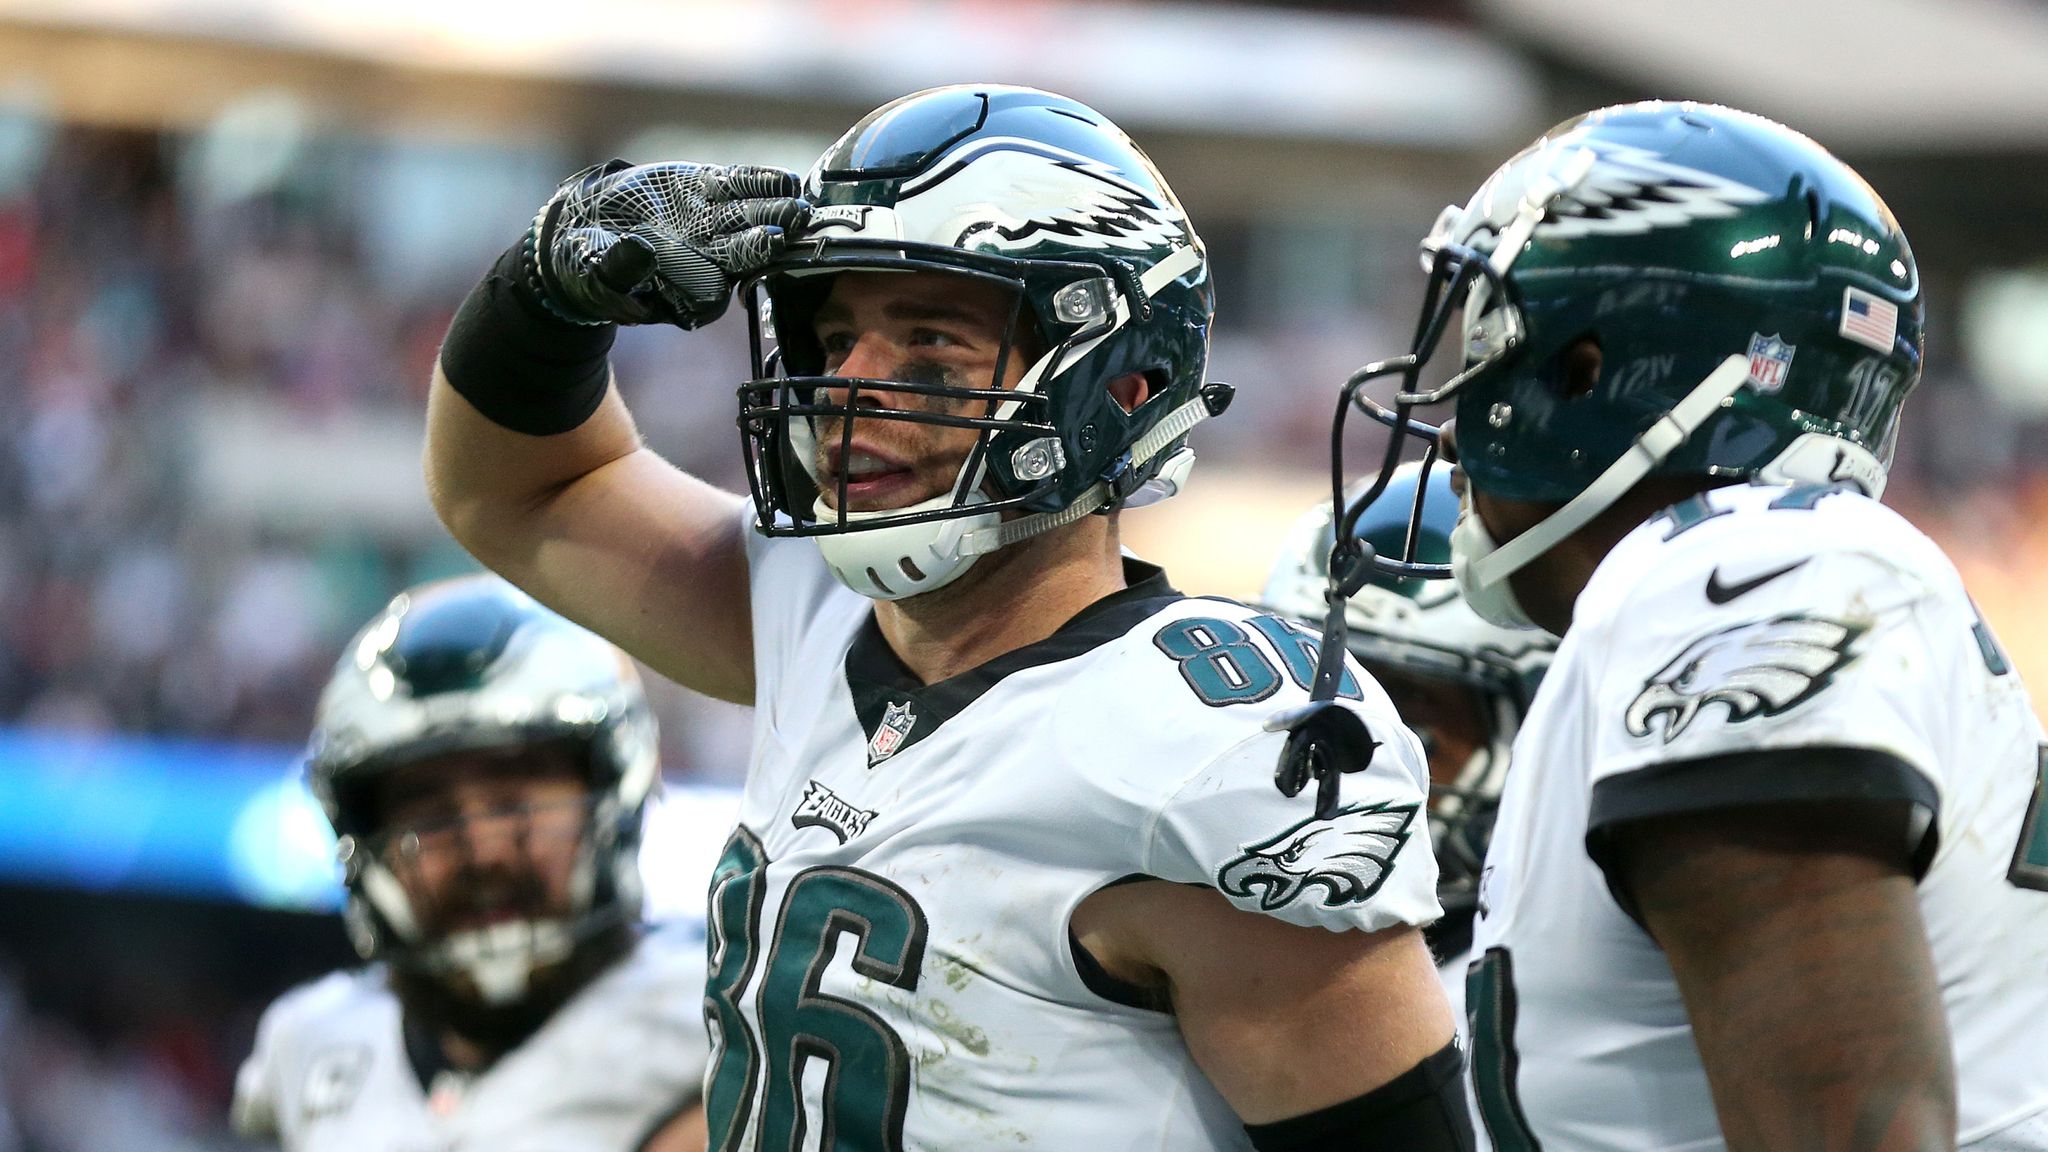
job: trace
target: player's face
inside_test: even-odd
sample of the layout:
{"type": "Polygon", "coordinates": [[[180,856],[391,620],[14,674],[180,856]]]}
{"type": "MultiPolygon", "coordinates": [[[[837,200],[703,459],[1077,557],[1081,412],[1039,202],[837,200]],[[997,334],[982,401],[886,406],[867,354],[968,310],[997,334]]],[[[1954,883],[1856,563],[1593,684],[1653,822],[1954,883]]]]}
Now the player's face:
{"type": "Polygon", "coordinates": [[[381,791],[384,830],[378,849],[406,889],[428,938],[439,938],[505,921],[559,918],[572,911],[571,879],[590,804],[584,774],[571,748],[558,745],[542,745],[513,750],[452,753],[423,759],[394,772],[381,791]]]}
{"type": "MultiPolygon", "coordinates": [[[[1492,539],[1499,544],[1505,544],[1541,522],[1557,510],[1555,505],[1503,499],[1470,484],[1466,470],[1456,464],[1458,457],[1455,420],[1447,420],[1441,425],[1439,445],[1444,459],[1453,463],[1450,480],[1453,491],[1459,496],[1467,514],[1478,516],[1492,539]]],[[[1530,589],[1526,586],[1544,567],[1541,559],[1513,574],[1509,581],[1527,604],[1530,589]]]]}
{"type": "Polygon", "coordinates": [[[1488,737],[1474,692],[1464,685],[1441,679],[1421,676],[1377,663],[1368,665],[1368,670],[1386,691],[1402,720],[1423,739],[1433,785],[1452,785],[1488,737]]]}
{"type": "MultiPolygon", "coordinates": [[[[1013,388],[1031,363],[1028,333],[1003,357],[1004,336],[1016,307],[1015,294],[995,284],[941,272],[846,272],[837,276],[814,322],[828,374],[963,388],[1013,388]]],[[[816,428],[820,458],[813,462],[826,505],[836,508],[840,479],[846,478],[846,511],[859,512],[901,508],[949,493],[979,432],[897,419],[855,420],[849,449],[842,444],[841,420],[821,417],[816,428]]],[[[973,416],[991,416],[989,402],[890,392],[861,392],[858,403],[879,408],[973,416]]],[[[833,392],[827,401],[843,404],[845,392],[833,392]]]]}

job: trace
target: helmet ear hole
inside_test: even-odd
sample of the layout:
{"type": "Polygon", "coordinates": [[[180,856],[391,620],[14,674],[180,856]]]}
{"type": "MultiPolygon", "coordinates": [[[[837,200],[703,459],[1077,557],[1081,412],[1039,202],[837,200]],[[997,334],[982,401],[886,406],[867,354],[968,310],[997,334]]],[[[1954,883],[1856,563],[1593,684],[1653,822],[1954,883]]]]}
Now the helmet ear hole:
{"type": "Polygon", "coordinates": [[[1604,368],[1604,354],[1597,335],[1588,334],[1573,341],[1558,355],[1554,381],[1564,399],[1571,400],[1590,394],[1599,384],[1604,368]]]}
{"type": "Polygon", "coordinates": [[[1157,372],[1128,373],[1108,381],[1107,387],[1112,398],[1127,415],[1144,405],[1151,397],[1160,393],[1163,382],[1157,372]]]}

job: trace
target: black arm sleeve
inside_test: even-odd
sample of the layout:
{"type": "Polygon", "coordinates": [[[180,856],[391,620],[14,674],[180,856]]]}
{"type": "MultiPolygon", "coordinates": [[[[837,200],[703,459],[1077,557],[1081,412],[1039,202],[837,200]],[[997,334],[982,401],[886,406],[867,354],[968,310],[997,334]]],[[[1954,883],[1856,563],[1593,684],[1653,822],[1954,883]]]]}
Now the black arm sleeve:
{"type": "Polygon", "coordinates": [[[1393,1080],[1356,1098],[1308,1114],[1268,1124],[1245,1126],[1257,1152],[1469,1152],[1476,1146],[1463,1078],[1464,1060],[1455,1040],[1393,1080]]]}
{"type": "Polygon", "coordinates": [[[448,383],[486,418],[510,430],[536,437],[571,431],[588,419],[600,406],[609,386],[608,354],[615,336],[615,325],[575,325],[549,314],[520,279],[521,244],[514,244],[467,297],[455,316],[440,352],[440,363],[448,383]]]}

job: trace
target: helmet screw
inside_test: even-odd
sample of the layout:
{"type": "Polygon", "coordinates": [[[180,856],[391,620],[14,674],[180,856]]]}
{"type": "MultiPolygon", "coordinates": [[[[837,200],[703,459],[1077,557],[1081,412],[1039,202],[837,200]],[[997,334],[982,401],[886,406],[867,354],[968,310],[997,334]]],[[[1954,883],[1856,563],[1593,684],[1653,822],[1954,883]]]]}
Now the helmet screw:
{"type": "Polygon", "coordinates": [[[1077,438],[1078,447],[1084,452],[1092,452],[1095,446],[1097,432],[1096,426],[1091,423],[1083,426],[1079,431],[1077,438]]]}
{"type": "Polygon", "coordinates": [[[1487,418],[1489,426],[1495,429],[1504,428],[1511,420],[1513,413],[1512,406],[1505,402],[1497,402],[1490,407],[1487,418]]]}

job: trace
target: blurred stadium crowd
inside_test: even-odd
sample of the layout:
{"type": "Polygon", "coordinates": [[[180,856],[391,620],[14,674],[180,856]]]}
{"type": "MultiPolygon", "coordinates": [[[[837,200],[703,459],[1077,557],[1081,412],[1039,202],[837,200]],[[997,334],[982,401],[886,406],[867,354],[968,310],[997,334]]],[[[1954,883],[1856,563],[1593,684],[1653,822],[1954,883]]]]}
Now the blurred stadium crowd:
{"type": "MultiPolygon", "coordinates": [[[[0,481],[0,722],[43,727],[291,742],[303,739],[314,692],[347,634],[406,583],[469,568],[468,559],[429,522],[384,531],[335,517],[223,516],[206,507],[202,457],[223,433],[202,415],[249,396],[280,406],[290,421],[312,431],[372,412],[415,427],[437,344],[466,279],[429,280],[397,291],[365,269],[364,208],[337,182],[209,205],[177,178],[175,140],[147,132],[63,131],[39,172],[0,200],[0,400],[11,414],[0,481]]],[[[1954,552],[2025,664],[2048,640],[2001,604],[2048,564],[2048,452],[1975,394],[1956,366],[1936,356],[1909,414],[1889,499],[1954,552]]],[[[1230,323],[1230,245],[1219,252],[1224,299],[1216,362],[1249,400],[1200,443],[1206,459],[1228,468],[1316,438],[1328,384],[1400,328],[1398,318],[1363,315],[1322,341],[1230,323]]],[[[614,361],[650,439],[689,470],[739,485],[729,389],[745,375],[744,334],[731,322],[689,336],[629,330],[614,361]]],[[[734,781],[745,734],[727,719],[713,738],[683,738],[702,726],[701,711],[666,693],[671,773],[734,781]]]]}
{"type": "MultiPolygon", "coordinates": [[[[220,515],[206,457],[237,431],[275,426],[223,419],[248,400],[305,432],[360,427],[367,414],[416,433],[430,367],[451,310],[496,249],[481,245],[452,271],[398,283],[375,273],[369,210],[341,160],[312,178],[237,199],[201,196],[180,169],[181,139],[154,132],[61,128],[37,166],[0,191],[0,404],[10,414],[0,455],[0,725],[289,743],[303,740],[314,695],[347,635],[401,586],[471,565],[427,517],[330,517],[311,512],[220,515]]],[[[145,980],[145,965],[118,965],[93,982],[120,1000],[26,1001],[0,966],[0,1152],[234,1148],[219,1119],[254,1015],[282,975],[341,958],[340,932],[325,924],[243,960],[243,979],[206,988],[145,980]],[[121,1009],[152,997],[182,1010],[136,1015],[121,1009]]],[[[2048,679],[2048,613],[2039,612],[2040,573],[2048,570],[2048,446],[1978,393],[1961,365],[1937,355],[1912,404],[1888,498],[1956,557],[1987,613],[2036,683],[2048,679]]],[[[1212,471],[1250,470],[1296,448],[1319,448],[1329,389],[1355,360],[1396,348],[1415,280],[1405,253],[1369,273],[1397,280],[1377,311],[1305,328],[1232,322],[1232,284],[1247,247],[1225,228],[1211,230],[1223,293],[1217,374],[1246,385],[1246,403],[1198,441],[1212,471]]],[[[627,332],[614,360],[648,438],[687,469],[738,486],[730,391],[747,370],[741,326],[727,323],[680,341],[670,333],[627,332]]],[[[736,782],[745,762],[745,715],[655,684],[668,768],[677,779],[736,782]]],[[[39,965],[78,936],[50,928],[54,898],[8,912],[9,931],[46,932],[39,965]]],[[[415,455],[368,457],[393,489],[418,488],[415,455]]],[[[316,481],[344,482],[345,456],[304,461],[316,481]]],[[[170,916],[161,934],[172,939],[202,923],[170,916]]]]}

